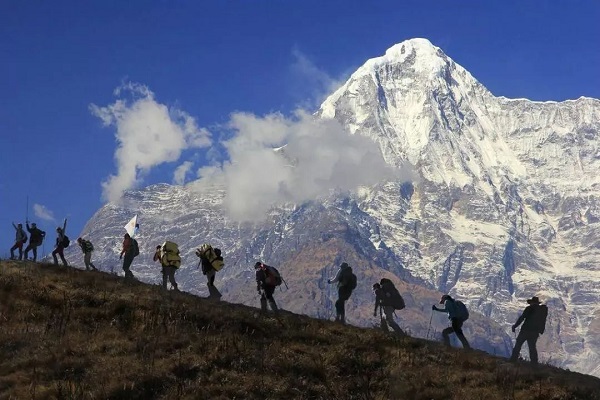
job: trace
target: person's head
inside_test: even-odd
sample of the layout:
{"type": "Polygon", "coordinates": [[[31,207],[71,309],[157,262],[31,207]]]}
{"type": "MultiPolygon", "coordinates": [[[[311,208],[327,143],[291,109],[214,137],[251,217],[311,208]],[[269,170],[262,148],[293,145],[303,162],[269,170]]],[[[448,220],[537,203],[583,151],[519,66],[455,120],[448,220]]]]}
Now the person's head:
{"type": "Polygon", "coordinates": [[[450,295],[446,294],[441,297],[440,304],[446,303],[444,302],[448,300],[453,301],[453,299],[450,295]]]}
{"type": "Polygon", "coordinates": [[[221,250],[218,248],[214,248],[214,251],[217,257],[220,257],[221,255],[221,250]]]}
{"type": "Polygon", "coordinates": [[[17,228],[22,228],[22,224],[20,223],[19,222],[17,226],[19,227],[17,228]]]}
{"type": "Polygon", "coordinates": [[[60,233],[61,231],[62,233],[62,228],[60,227],[58,227],[57,226],[56,231],[60,233]]]}
{"type": "Polygon", "coordinates": [[[341,269],[344,269],[349,267],[349,265],[345,262],[343,262],[340,266],[341,269]]]}
{"type": "Polygon", "coordinates": [[[80,236],[77,240],[78,243],[82,243],[83,241],[83,240],[80,236]]]}
{"type": "Polygon", "coordinates": [[[31,227],[34,228],[36,227],[36,223],[31,223],[31,227]]]}
{"type": "Polygon", "coordinates": [[[374,291],[380,289],[381,287],[382,286],[378,283],[374,283],[376,284],[373,284],[372,288],[374,291]]]}
{"type": "Polygon", "coordinates": [[[254,266],[255,269],[257,269],[261,268],[262,264],[260,261],[257,261],[254,266]]]}
{"type": "Polygon", "coordinates": [[[129,239],[130,237],[130,236],[127,232],[124,236],[124,239],[129,239]]]}
{"type": "Polygon", "coordinates": [[[156,250],[160,250],[161,249],[161,245],[157,245],[156,248],[156,250]]]}
{"type": "Polygon", "coordinates": [[[532,298],[527,300],[527,303],[531,305],[539,305],[540,303],[539,298],[537,296],[533,296],[532,298]]]}

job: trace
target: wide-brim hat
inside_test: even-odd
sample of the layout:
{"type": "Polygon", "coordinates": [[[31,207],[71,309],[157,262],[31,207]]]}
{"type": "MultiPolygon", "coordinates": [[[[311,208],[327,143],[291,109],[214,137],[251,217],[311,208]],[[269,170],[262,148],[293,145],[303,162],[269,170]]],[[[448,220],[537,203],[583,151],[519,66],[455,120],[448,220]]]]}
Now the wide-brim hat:
{"type": "Polygon", "coordinates": [[[536,296],[532,297],[532,298],[527,300],[527,303],[530,304],[540,304],[539,298],[536,296]]]}

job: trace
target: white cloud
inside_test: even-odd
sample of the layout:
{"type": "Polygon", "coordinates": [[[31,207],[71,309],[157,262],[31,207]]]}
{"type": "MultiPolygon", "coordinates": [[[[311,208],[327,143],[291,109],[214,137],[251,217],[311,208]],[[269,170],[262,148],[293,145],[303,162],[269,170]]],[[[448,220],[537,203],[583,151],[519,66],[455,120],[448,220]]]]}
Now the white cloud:
{"type": "Polygon", "coordinates": [[[48,221],[54,221],[55,219],[52,211],[47,208],[46,206],[42,205],[36,203],[36,204],[33,205],[33,208],[35,216],[43,220],[48,221]]]}
{"type": "Polygon", "coordinates": [[[130,99],[119,98],[112,104],[102,107],[91,103],[90,108],[92,113],[103,121],[104,125],[116,127],[117,148],[115,154],[117,173],[108,177],[103,184],[103,197],[109,201],[118,201],[125,190],[135,187],[141,181],[141,176],[152,168],[166,162],[177,161],[184,149],[205,147],[211,145],[210,134],[206,129],[198,127],[193,117],[183,111],[159,103],[155,100],[154,95],[146,86],[134,83],[128,83],[115,90],[115,95],[120,97],[130,93],[130,99]]]}
{"type": "Polygon", "coordinates": [[[185,183],[185,179],[188,173],[193,165],[193,162],[189,161],[185,161],[180,165],[176,168],[175,173],[174,171],[173,183],[177,185],[182,185],[185,183]]]}
{"type": "Polygon", "coordinates": [[[328,96],[341,86],[346,79],[333,79],[328,73],[321,69],[303,53],[297,48],[293,48],[292,53],[294,60],[291,66],[291,71],[300,77],[303,90],[311,90],[310,96],[313,100],[307,100],[306,108],[313,108],[320,105],[325,99],[328,96]]]}
{"type": "Polygon", "coordinates": [[[365,137],[347,133],[337,121],[320,119],[299,110],[291,119],[277,113],[261,117],[245,113],[232,114],[229,125],[235,132],[234,137],[223,143],[230,159],[222,165],[203,168],[198,171],[200,178],[197,184],[201,186],[219,181],[225,182],[227,191],[226,204],[231,217],[241,220],[261,220],[271,206],[288,202],[299,203],[328,195],[333,190],[352,191],[363,185],[370,185],[399,176],[403,171],[386,164],[376,143],[365,137]]]}

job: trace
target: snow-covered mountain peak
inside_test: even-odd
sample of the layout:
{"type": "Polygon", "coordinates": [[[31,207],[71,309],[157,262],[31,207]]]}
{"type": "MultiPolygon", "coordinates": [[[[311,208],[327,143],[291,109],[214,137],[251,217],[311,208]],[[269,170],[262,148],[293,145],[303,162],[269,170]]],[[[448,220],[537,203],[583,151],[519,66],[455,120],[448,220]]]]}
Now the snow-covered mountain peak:
{"type": "Polygon", "coordinates": [[[383,56],[370,59],[360,68],[356,71],[355,76],[359,76],[362,74],[376,74],[381,67],[405,63],[410,66],[421,72],[425,72],[429,74],[435,74],[442,70],[447,62],[447,58],[442,50],[432,44],[426,39],[410,39],[394,45],[387,50],[383,56]]]}
{"type": "MultiPolygon", "coordinates": [[[[120,237],[114,238],[135,211],[141,220],[139,243],[147,259],[136,259],[135,274],[152,281],[159,273],[151,258],[154,246],[168,238],[179,244],[187,266],[197,262],[192,249],[207,241],[225,250],[227,267],[218,275],[228,301],[256,302],[244,290],[252,280],[252,263],[259,258],[280,266],[292,284],[288,299],[291,309],[323,316],[323,308],[332,305],[326,282],[332,269],[345,259],[362,273],[361,289],[351,298],[355,308],[349,313],[367,325],[371,310],[357,308],[371,303],[370,280],[386,275],[421,283],[464,300],[470,308],[502,324],[506,334],[526,304],[524,300],[538,295],[551,310],[545,333],[540,340],[541,360],[600,376],[600,296],[600,100],[585,98],[560,102],[495,97],[468,72],[425,39],[414,39],[394,45],[383,55],[368,61],[322,104],[317,116],[336,119],[351,134],[366,136],[378,144],[387,162],[395,167],[408,160],[418,175],[410,182],[397,180],[363,188],[355,198],[334,195],[326,201],[292,204],[270,210],[266,221],[259,224],[235,222],[221,212],[229,192],[216,178],[178,188],[159,185],[131,193],[123,206],[108,204],[90,221],[84,232],[97,244],[95,256],[102,268],[118,268],[120,237]]],[[[430,308],[418,299],[403,312],[401,319],[415,328],[420,317],[426,333],[430,308]]],[[[182,268],[177,277],[188,287],[203,291],[204,277],[194,268],[182,268]]],[[[492,330],[480,326],[471,331],[474,341],[489,336],[492,330]]],[[[408,299],[417,288],[403,288],[408,299]]],[[[286,148],[278,148],[275,153],[286,156],[286,148]]]]}

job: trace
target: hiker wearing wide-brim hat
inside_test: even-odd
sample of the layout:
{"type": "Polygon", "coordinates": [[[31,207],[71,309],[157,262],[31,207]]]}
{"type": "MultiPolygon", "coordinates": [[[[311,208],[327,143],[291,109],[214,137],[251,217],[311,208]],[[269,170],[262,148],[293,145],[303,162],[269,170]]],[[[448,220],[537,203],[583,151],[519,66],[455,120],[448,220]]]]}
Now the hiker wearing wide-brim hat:
{"type": "Polygon", "coordinates": [[[538,355],[536,345],[539,335],[543,333],[545,329],[545,325],[548,311],[547,306],[541,304],[537,295],[527,300],[528,305],[516,322],[512,327],[512,331],[515,332],[518,326],[523,323],[520,331],[516,339],[515,345],[510,360],[517,361],[519,355],[523,344],[527,340],[530,355],[530,359],[533,364],[538,364],[538,355]]]}

